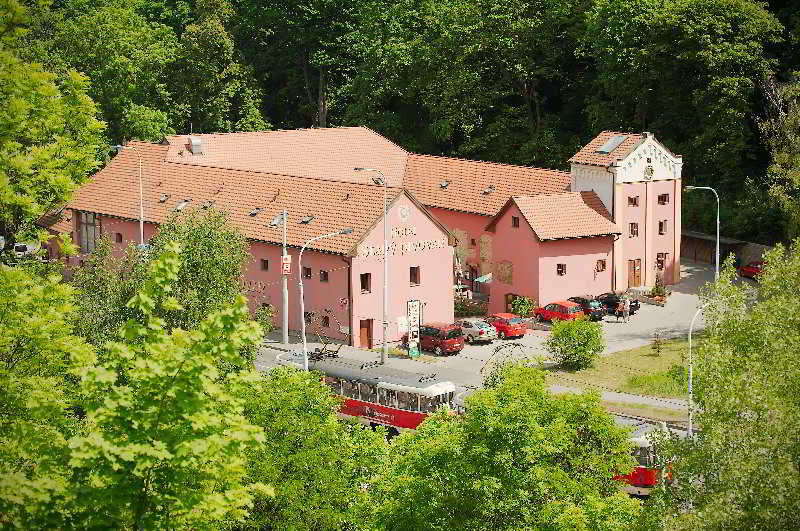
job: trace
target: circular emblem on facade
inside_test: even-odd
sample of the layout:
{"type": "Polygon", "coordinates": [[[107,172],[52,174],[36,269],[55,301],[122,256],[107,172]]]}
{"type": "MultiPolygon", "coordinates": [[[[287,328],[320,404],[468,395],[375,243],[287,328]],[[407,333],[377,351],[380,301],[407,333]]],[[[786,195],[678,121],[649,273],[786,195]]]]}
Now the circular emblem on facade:
{"type": "Polygon", "coordinates": [[[410,210],[408,206],[399,206],[398,209],[398,213],[400,221],[405,222],[407,222],[410,218],[410,210]]]}
{"type": "Polygon", "coordinates": [[[650,178],[651,180],[654,174],[654,170],[653,166],[649,165],[645,167],[644,172],[644,177],[649,180],[650,178]]]}

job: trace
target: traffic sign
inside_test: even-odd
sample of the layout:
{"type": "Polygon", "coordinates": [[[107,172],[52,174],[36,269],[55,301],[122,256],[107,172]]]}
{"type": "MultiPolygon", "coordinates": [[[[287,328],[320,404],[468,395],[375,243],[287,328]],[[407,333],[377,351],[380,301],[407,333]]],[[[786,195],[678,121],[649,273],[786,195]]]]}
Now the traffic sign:
{"type": "Polygon", "coordinates": [[[283,275],[291,275],[291,255],[283,255],[281,261],[281,271],[283,275]]]}

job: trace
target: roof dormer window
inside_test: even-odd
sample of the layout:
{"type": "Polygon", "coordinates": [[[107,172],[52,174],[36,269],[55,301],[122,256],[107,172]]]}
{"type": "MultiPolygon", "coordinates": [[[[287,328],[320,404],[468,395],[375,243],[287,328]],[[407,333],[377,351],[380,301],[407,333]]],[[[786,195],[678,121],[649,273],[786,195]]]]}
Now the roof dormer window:
{"type": "Polygon", "coordinates": [[[262,211],[263,211],[263,208],[259,207],[257,207],[250,211],[248,215],[251,217],[255,217],[256,216],[262,211]]]}
{"type": "Polygon", "coordinates": [[[440,182],[439,185],[441,189],[445,189],[449,186],[450,182],[449,180],[444,180],[440,182]]]}
{"type": "Polygon", "coordinates": [[[302,218],[301,219],[299,223],[302,224],[309,224],[314,218],[314,216],[306,216],[302,218]]]}
{"type": "Polygon", "coordinates": [[[159,203],[164,203],[170,198],[170,194],[161,194],[159,198],[159,203]]]}

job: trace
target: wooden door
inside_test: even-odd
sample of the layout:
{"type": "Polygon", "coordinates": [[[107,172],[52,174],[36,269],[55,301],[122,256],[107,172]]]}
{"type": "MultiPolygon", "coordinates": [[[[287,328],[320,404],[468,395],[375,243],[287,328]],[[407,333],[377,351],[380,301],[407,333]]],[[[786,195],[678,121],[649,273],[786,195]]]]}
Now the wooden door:
{"type": "Polygon", "coordinates": [[[628,287],[636,287],[641,285],[641,259],[636,259],[634,260],[628,260],[628,287]]]}
{"type": "Polygon", "coordinates": [[[372,338],[372,319],[365,320],[360,320],[360,347],[362,348],[373,349],[372,338]]]}

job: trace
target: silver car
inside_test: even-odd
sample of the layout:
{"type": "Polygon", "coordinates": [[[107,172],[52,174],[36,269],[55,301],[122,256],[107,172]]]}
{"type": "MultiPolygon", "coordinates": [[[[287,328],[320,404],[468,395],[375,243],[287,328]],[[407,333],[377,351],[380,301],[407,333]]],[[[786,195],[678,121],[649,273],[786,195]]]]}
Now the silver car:
{"type": "Polygon", "coordinates": [[[467,343],[482,342],[491,342],[492,340],[497,339],[497,332],[494,326],[478,318],[470,318],[468,319],[462,319],[457,323],[462,329],[463,334],[467,343]]]}

